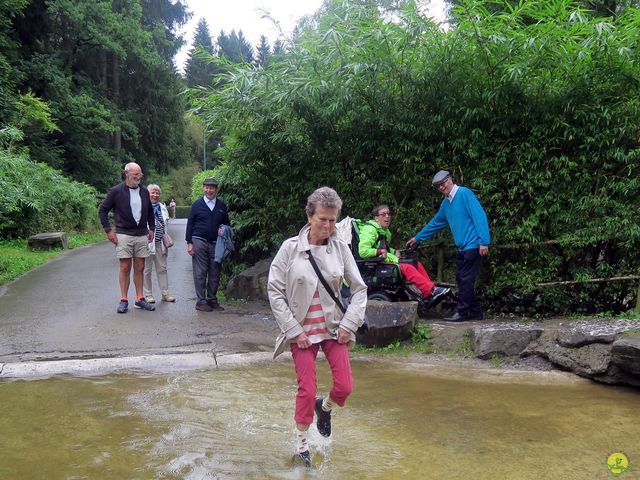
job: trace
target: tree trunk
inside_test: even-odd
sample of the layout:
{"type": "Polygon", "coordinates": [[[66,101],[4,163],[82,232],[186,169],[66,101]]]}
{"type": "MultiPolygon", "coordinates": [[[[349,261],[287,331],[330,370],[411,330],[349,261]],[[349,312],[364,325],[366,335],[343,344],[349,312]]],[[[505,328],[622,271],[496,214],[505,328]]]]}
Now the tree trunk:
{"type": "MultiPolygon", "coordinates": [[[[111,94],[113,103],[117,106],[119,106],[119,91],[120,87],[119,76],[119,58],[117,54],[112,54],[112,79],[111,94]]],[[[121,130],[118,128],[113,135],[113,148],[117,162],[120,163],[121,159],[121,130]]]]}

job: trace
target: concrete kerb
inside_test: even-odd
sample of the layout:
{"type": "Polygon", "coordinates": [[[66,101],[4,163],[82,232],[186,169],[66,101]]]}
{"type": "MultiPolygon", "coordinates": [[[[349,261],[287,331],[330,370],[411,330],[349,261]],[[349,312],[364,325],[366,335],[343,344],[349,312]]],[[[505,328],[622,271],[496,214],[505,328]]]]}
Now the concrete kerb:
{"type": "Polygon", "coordinates": [[[42,379],[60,375],[83,376],[98,376],[113,373],[154,373],[158,374],[201,369],[242,366],[255,363],[264,363],[272,361],[272,352],[239,353],[235,354],[217,354],[213,352],[196,352],[198,353],[145,355],[140,356],[44,361],[16,362],[0,364],[0,379],[42,379]]]}

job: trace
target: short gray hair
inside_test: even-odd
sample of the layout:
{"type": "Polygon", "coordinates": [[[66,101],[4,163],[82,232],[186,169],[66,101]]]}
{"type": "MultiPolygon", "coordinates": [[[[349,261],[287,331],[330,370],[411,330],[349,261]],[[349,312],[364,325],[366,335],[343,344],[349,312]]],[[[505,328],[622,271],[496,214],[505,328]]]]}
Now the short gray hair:
{"type": "Polygon", "coordinates": [[[335,190],[329,187],[320,187],[313,192],[307,199],[306,212],[308,216],[314,215],[316,208],[321,207],[332,209],[336,209],[340,212],[342,205],[342,201],[335,190]]]}
{"type": "Polygon", "coordinates": [[[146,187],[148,191],[154,190],[158,190],[161,195],[162,191],[159,185],[155,184],[150,184],[146,187]]]}

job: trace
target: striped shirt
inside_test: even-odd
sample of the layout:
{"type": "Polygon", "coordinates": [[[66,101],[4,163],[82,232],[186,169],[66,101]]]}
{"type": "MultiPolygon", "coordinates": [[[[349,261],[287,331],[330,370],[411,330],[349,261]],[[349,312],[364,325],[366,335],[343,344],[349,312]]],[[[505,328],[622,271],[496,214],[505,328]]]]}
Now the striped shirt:
{"type": "Polygon", "coordinates": [[[161,209],[160,203],[152,204],[154,210],[156,230],[155,228],[155,234],[154,238],[155,242],[161,242],[165,232],[165,224],[161,209]]]}
{"type": "Polygon", "coordinates": [[[330,333],[327,327],[319,295],[318,289],[316,289],[311,303],[303,323],[303,329],[312,344],[320,343],[322,341],[334,338],[330,333]]]}

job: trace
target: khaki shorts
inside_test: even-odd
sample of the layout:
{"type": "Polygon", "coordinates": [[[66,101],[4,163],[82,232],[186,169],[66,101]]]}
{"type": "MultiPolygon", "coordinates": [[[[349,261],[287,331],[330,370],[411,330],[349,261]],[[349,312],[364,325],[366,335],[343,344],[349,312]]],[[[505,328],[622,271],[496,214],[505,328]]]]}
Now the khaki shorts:
{"type": "Polygon", "coordinates": [[[133,258],[147,258],[150,254],[148,247],[148,235],[140,236],[133,236],[117,233],[118,244],[116,246],[116,255],[118,259],[133,258]]]}

